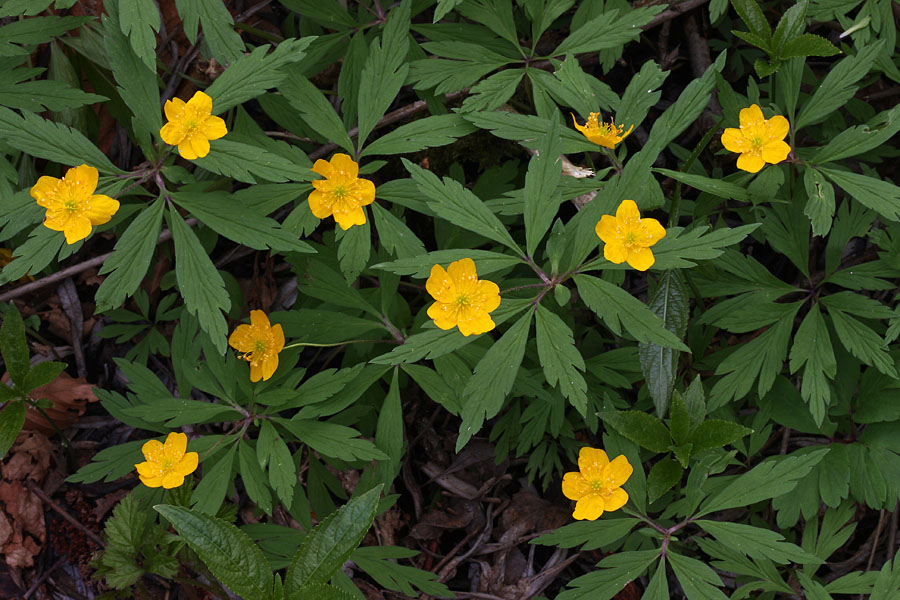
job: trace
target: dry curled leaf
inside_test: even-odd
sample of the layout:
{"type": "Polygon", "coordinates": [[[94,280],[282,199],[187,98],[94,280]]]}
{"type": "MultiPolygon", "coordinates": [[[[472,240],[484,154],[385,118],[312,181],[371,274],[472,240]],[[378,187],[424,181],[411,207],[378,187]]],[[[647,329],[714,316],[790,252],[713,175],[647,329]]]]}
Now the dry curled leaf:
{"type": "Polygon", "coordinates": [[[56,429],[64,430],[72,426],[79,417],[84,414],[88,402],[98,401],[92,390],[93,386],[82,378],[73,378],[63,371],[57,378],[48,384],[34,390],[30,395],[34,399],[48,398],[53,404],[51,408],[44,409],[44,413],[55,423],[56,428],[48,422],[44,415],[30,407],[27,413],[24,429],[38,431],[50,436],[56,433],[56,429]]]}

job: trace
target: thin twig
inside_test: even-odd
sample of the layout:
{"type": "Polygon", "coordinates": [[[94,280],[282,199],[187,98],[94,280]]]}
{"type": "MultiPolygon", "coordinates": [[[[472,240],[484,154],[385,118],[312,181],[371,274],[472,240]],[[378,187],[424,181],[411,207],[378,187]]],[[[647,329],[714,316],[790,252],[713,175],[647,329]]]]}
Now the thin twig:
{"type": "Polygon", "coordinates": [[[93,541],[98,544],[101,548],[105,548],[105,542],[96,534],[87,528],[79,521],[72,516],[58,504],[54,501],[39,487],[33,481],[25,480],[26,487],[59,515],[74,526],[79,529],[93,541]]]}
{"type": "Polygon", "coordinates": [[[29,588],[23,596],[24,600],[28,600],[37,590],[50,576],[58,568],[67,560],[67,557],[63,556],[56,561],[50,568],[45,571],[41,575],[29,588]]]}

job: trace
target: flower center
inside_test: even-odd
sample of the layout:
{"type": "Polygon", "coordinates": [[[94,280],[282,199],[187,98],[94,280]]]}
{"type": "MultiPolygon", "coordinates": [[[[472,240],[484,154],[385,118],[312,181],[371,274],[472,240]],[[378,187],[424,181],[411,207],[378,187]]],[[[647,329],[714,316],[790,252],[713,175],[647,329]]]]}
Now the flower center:
{"type": "Polygon", "coordinates": [[[605,491],[605,487],[602,481],[598,480],[595,480],[590,482],[591,491],[601,493],[605,491]]]}
{"type": "Polygon", "coordinates": [[[629,231],[625,236],[624,243],[629,246],[636,244],[637,238],[635,232],[629,231]]]}
{"type": "Polygon", "coordinates": [[[170,458],[167,458],[162,461],[162,466],[163,470],[168,471],[172,469],[174,465],[174,461],[170,458]]]}
{"type": "Polygon", "coordinates": [[[470,301],[468,295],[464,294],[459,294],[456,299],[456,304],[461,307],[463,306],[467,306],[468,305],[470,301]]]}
{"type": "Polygon", "coordinates": [[[344,184],[339,184],[332,189],[332,193],[338,198],[336,199],[342,200],[348,195],[349,191],[344,184]]]}
{"type": "Polygon", "coordinates": [[[79,206],[76,200],[70,198],[64,201],[63,205],[65,210],[70,214],[71,214],[78,210],[79,206]]]}

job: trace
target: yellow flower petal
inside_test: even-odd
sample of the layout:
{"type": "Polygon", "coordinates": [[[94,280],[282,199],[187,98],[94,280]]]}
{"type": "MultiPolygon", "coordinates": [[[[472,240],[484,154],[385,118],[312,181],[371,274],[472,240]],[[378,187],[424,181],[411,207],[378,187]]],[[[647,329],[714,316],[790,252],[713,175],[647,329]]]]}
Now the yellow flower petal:
{"type": "Polygon", "coordinates": [[[221,118],[216,116],[209,116],[204,122],[199,131],[209,140],[215,140],[224,137],[227,133],[227,129],[225,121],[221,118]]]}
{"type": "Polygon", "coordinates": [[[737,168],[752,173],[760,171],[765,164],[765,160],[760,156],[743,153],[737,158],[737,168]]]}
{"type": "Polygon", "coordinates": [[[754,104],[749,107],[742,109],[739,114],[739,121],[742,129],[759,125],[765,121],[761,108],[758,105],[754,104]]]}
{"type": "Polygon", "coordinates": [[[470,258],[463,258],[450,264],[446,271],[439,265],[434,265],[426,284],[426,289],[436,302],[427,308],[427,314],[440,329],[447,330],[457,325],[461,334],[465,336],[481,334],[492,330],[497,326],[488,314],[500,306],[499,287],[492,282],[478,279],[475,262],[470,258]]]}
{"type": "Polygon", "coordinates": [[[607,453],[601,449],[596,449],[589,447],[583,447],[579,453],[578,463],[579,469],[583,476],[589,481],[601,477],[609,461],[607,453]]]}
{"type": "Polygon", "coordinates": [[[603,514],[605,506],[604,499],[598,495],[590,494],[577,501],[575,510],[572,517],[579,520],[596,520],[603,514]]]}
{"type": "Polygon", "coordinates": [[[604,245],[604,258],[614,264],[620,264],[626,261],[629,255],[629,250],[619,239],[615,239],[608,242],[604,245]]]}
{"type": "Polygon", "coordinates": [[[743,137],[740,129],[734,128],[726,128],[721,137],[721,144],[729,151],[737,153],[741,153],[744,149],[743,142],[743,137]]]}
{"type": "Polygon", "coordinates": [[[120,203],[116,200],[105,195],[93,195],[85,204],[82,213],[89,221],[91,225],[96,226],[107,223],[120,207],[120,203]]]}
{"type": "Polygon", "coordinates": [[[211,115],[213,104],[211,97],[202,91],[197,91],[191,99],[186,104],[186,108],[195,110],[198,114],[207,115],[211,115]]]}
{"type": "Polygon", "coordinates": [[[161,477],[161,486],[166,489],[171,489],[179,487],[184,483],[185,477],[173,471],[168,471],[161,477]]]}
{"type": "Polygon", "coordinates": [[[364,225],[366,222],[366,214],[364,209],[360,206],[356,206],[346,211],[334,211],[334,218],[336,222],[342,230],[346,230],[355,225],[364,225]]]}
{"type": "Polygon", "coordinates": [[[63,230],[67,244],[73,244],[88,237],[91,232],[91,221],[85,217],[76,216],[72,215],[68,220],[65,225],[63,230]]]}
{"type": "Polygon", "coordinates": [[[270,322],[265,312],[261,310],[251,310],[250,314],[251,326],[254,327],[270,327],[270,322]]]}
{"type": "Polygon", "coordinates": [[[451,294],[453,287],[453,283],[448,274],[441,265],[436,264],[432,267],[430,275],[426,282],[426,291],[437,301],[443,303],[450,303],[453,299],[451,294]]]}
{"type": "Polygon", "coordinates": [[[645,229],[645,233],[650,240],[648,245],[652,246],[653,245],[666,236],[666,230],[659,222],[659,221],[653,218],[642,218],[641,222],[645,229]]]}
{"type": "Polygon", "coordinates": [[[627,199],[622,201],[617,210],[616,215],[616,220],[621,224],[622,221],[635,221],[640,220],[640,212],[636,203],[632,200],[627,199]]]}
{"type": "MultiPolygon", "coordinates": [[[[208,155],[210,151],[210,145],[208,139],[198,132],[193,135],[186,140],[185,143],[189,144],[191,152],[195,158],[202,158],[208,155]]],[[[181,146],[179,146],[179,151],[181,150],[181,146]]]]}
{"type": "Polygon", "coordinates": [[[197,452],[187,452],[179,463],[175,467],[177,473],[183,476],[189,475],[197,469],[199,462],[199,456],[197,452]]]}
{"type": "Polygon", "coordinates": [[[332,174],[335,170],[331,163],[323,159],[317,159],[313,166],[311,170],[327,178],[331,177],[332,174]]]}
{"type": "Polygon", "coordinates": [[[170,432],[167,437],[164,445],[165,449],[169,456],[181,458],[185,453],[187,445],[187,435],[184,433],[170,432]]]}
{"type": "Polygon", "coordinates": [[[344,175],[350,178],[358,178],[358,165],[349,155],[342,153],[336,153],[331,160],[331,164],[344,175]]]}
{"type": "Polygon", "coordinates": [[[597,235],[603,242],[608,243],[616,239],[618,232],[618,225],[615,217],[611,215],[603,215],[601,219],[594,228],[597,235]]]}
{"type": "Polygon", "coordinates": [[[566,498],[573,500],[578,500],[589,493],[590,489],[588,484],[584,477],[578,472],[569,472],[564,475],[562,486],[562,492],[566,498]]]}
{"type": "Polygon", "coordinates": [[[607,511],[613,511],[617,510],[626,504],[629,498],[628,493],[623,489],[617,488],[610,491],[604,499],[604,509],[607,511]]]}
{"type": "Polygon", "coordinates": [[[776,115],[767,121],[768,126],[767,137],[771,139],[783,140],[789,133],[790,128],[788,120],[784,117],[780,115],[776,115]]]}
{"type": "Polygon", "coordinates": [[[87,165],[83,164],[69,169],[66,174],[65,179],[70,185],[74,196],[83,199],[87,199],[93,194],[97,187],[99,174],[97,169],[87,165]]]}
{"type": "Polygon", "coordinates": [[[175,121],[179,119],[186,104],[184,101],[178,98],[173,98],[165,102],[164,109],[165,115],[168,121],[175,121]]]}
{"type": "Polygon", "coordinates": [[[762,147],[762,159],[767,163],[776,164],[786,159],[790,152],[791,148],[786,142],[778,140],[768,143],[762,147]]]}
{"type": "MultiPolygon", "coordinates": [[[[633,472],[633,468],[625,455],[620,455],[608,463],[605,469],[604,475],[608,486],[613,487],[621,487],[629,479],[633,472]]],[[[616,510],[610,508],[607,510],[616,510]]]]}
{"type": "Polygon", "coordinates": [[[656,262],[652,252],[649,248],[632,248],[629,252],[627,259],[627,263],[633,268],[639,271],[646,271],[656,262]]]}

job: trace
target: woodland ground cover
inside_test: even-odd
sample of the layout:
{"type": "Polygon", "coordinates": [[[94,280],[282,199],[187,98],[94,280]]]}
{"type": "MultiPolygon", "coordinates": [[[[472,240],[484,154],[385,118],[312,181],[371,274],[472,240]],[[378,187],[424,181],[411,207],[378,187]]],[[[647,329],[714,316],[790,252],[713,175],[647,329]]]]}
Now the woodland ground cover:
{"type": "Polygon", "coordinates": [[[900,493],[900,187],[894,182],[900,120],[897,27],[900,5],[889,0],[779,2],[691,0],[672,4],[618,0],[362,0],[1,0],[0,10],[0,259],[0,344],[5,372],[0,411],[0,597],[330,599],[448,598],[577,600],[900,597],[900,565],[895,565],[900,493]]]}

